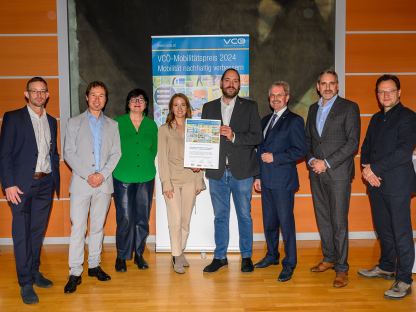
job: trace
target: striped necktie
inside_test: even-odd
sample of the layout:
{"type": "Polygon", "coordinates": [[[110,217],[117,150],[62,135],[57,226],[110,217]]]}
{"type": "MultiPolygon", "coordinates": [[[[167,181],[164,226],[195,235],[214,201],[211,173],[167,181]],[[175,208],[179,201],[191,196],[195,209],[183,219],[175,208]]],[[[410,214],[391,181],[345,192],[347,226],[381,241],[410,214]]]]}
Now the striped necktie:
{"type": "Polygon", "coordinates": [[[274,125],[278,115],[275,113],[274,113],[271,118],[268,128],[265,135],[265,138],[267,138],[272,129],[274,125]]]}

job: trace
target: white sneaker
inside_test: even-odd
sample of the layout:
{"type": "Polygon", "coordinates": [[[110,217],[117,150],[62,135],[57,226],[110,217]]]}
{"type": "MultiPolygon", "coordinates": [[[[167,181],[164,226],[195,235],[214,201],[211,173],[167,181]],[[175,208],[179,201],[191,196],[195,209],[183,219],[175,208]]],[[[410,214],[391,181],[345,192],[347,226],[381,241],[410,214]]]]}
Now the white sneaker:
{"type": "Polygon", "coordinates": [[[411,293],[411,284],[408,284],[404,282],[396,280],[393,284],[389,290],[388,290],[384,293],[384,297],[388,299],[399,299],[403,298],[411,293]]]}
{"type": "Polygon", "coordinates": [[[358,274],[364,277],[371,278],[383,278],[387,280],[394,280],[395,278],[395,272],[385,271],[379,268],[379,266],[376,266],[370,269],[360,269],[358,272],[358,274]]]}

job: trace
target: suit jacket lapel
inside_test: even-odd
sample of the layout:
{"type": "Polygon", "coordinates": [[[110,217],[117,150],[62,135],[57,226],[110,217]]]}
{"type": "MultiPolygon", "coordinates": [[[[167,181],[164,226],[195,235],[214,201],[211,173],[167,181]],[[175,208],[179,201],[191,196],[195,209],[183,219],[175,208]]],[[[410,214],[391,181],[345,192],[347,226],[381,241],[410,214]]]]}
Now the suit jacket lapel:
{"type": "MultiPolygon", "coordinates": [[[[328,130],[328,126],[329,127],[331,128],[332,127],[327,125],[330,124],[332,120],[337,113],[339,109],[340,106],[339,101],[339,96],[338,96],[330,110],[330,111],[325,121],[323,129],[321,135],[321,137],[325,137],[324,136],[328,130]]],[[[315,125],[316,127],[316,122],[315,125]]]]}
{"type": "Polygon", "coordinates": [[[29,136],[30,141],[35,147],[37,151],[39,151],[38,150],[35,133],[34,130],[31,118],[28,109],[27,105],[25,110],[23,110],[23,119],[26,130],[29,136]]]}
{"type": "Polygon", "coordinates": [[[90,127],[88,117],[87,112],[86,110],[83,114],[81,122],[79,132],[80,130],[80,135],[83,136],[85,135],[86,137],[89,142],[89,147],[90,145],[92,150],[93,148],[93,141],[92,132],[90,127]]]}
{"type": "MultiPolygon", "coordinates": [[[[274,135],[272,134],[277,131],[277,130],[281,125],[284,121],[285,117],[286,118],[289,113],[289,109],[287,108],[283,113],[277,120],[275,123],[275,124],[272,129],[270,129],[269,133],[266,138],[266,140],[274,135]]],[[[270,119],[273,114],[271,114],[269,119],[267,123],[266,122],[266,126],[270,119]]],[[[269,128],[271,126],[270,124],[269,128]]]]}
{"type": "Polygon", "coordinates": [[[233,126],[237,121],[238,123],[239,118],[238,116],[241,111],[242,110],[238,107],[241,105],[240,98],[237,96],[233,110],[230,120],[229,124],[232,129],[233,127],[233,126]]]}
{"type": "Polygon", "coordinates": [[[107,150],[107,145],[110,134],[109,130],[108,121],[103,114],[103,120],[101,132],[101,142],[100,159],[101,165],[100,163],[101,170],[104,166],[104,159],[106,159],[107,155],[106,156],[107,150]]]}

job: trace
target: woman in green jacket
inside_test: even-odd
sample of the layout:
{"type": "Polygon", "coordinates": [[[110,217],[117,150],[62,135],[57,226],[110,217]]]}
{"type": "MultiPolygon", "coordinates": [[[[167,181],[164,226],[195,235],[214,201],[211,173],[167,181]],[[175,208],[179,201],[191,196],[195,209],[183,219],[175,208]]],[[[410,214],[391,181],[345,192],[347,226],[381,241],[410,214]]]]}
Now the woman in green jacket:
{"type": "Polygon", "coordinates": [[[154,179],[156,172],[154,160],[157,152],[157,127],[155,122],[147,117],[149,100],[147,94],[142,89],[134,89],[128,93],[126,100],[126,114],[114,118],[118,122],[121,144],[122,156],[113,173],[117,228],[116,233],[117,258],[115,264],[116,271],[123,272],[127,271],[126,260],[131,260],[133,251],[135,255],[134,261],[140,269],[147,269],[148,265],[143,256],[147,237],[149,233],[149,219],[154,187],[154,179]]]}

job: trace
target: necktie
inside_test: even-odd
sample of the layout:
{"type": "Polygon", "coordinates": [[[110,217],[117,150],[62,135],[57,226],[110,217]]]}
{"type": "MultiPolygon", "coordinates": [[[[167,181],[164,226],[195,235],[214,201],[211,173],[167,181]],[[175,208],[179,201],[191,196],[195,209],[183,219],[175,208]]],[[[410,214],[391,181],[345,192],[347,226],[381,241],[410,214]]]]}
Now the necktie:
{"type": "Polygon", "coordinates": [[[266,139],[267,137],[271,131],[273,127],[277,117],[277,114],[274,113],[271,118],[268,129],[267,130],[265,136],[266,139]]]}

